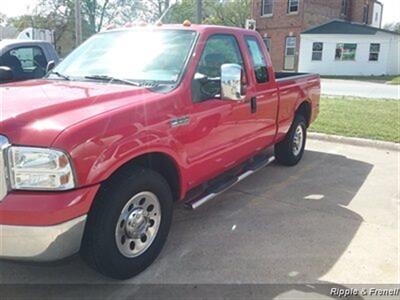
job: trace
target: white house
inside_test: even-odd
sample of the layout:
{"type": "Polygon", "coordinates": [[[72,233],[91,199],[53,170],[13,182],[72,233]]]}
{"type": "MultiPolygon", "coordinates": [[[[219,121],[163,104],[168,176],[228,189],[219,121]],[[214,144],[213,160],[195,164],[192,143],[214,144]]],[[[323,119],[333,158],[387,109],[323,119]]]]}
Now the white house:
{"type": "Polygon", "coordinates": [[[400,34],[395,32],[390,31],[357,23],[352,23],[341,20],[333,20],[329,22],[309,29],[303,32],[300,37],[299,72],[314,72],[323,75],[358,75],[362,76],[377,75],[396,75],[400,74],[400,34]]]}

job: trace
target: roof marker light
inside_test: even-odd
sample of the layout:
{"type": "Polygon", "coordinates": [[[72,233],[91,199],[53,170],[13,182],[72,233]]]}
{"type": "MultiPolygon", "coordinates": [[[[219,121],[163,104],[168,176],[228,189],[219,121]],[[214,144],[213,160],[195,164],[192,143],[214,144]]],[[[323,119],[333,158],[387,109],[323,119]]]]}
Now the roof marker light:
{"type": "Polygon", "coordinates": [[[116,28],[116,25],[114,24],[109,24],[105,26],[105,30],[108,31],[106,30],[111,30],[116,28]]]}
{"type": "Polygon", "coordinates": [[[190,21],[188,20],[186,20],[181,24],[186,27],[190,27],[192,25],[190,21]]]}

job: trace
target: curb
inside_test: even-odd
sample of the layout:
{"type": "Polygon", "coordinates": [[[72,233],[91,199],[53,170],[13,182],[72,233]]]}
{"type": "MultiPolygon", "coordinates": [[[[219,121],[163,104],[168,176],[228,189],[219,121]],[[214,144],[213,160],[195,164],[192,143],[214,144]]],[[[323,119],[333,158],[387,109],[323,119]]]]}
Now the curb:
{"type": "Polygon", "coordinates": [[[364,100],[370,101],[368,100],[374,101],[378,100],[379,101],[388,101],[399,100],[399,97],[393,98],[372,97],[370,96],[358,96],[342,94],[321,94],[321,98],[325,98],[330,100],[334,99],[356,101],[366,101],[364,100]]]}
{"type": "Polygon", "coordinates": [[[360,138],[348,137],[335,135],[331,135],[320,133],[310,132],[306,134],[308,138],[315,140],[325,141],[339,143],[351,145],[367,147],[371,147],[380,149],[389,150],[400,151],[400,144],[391,142],[382,141],[360,138]]]}

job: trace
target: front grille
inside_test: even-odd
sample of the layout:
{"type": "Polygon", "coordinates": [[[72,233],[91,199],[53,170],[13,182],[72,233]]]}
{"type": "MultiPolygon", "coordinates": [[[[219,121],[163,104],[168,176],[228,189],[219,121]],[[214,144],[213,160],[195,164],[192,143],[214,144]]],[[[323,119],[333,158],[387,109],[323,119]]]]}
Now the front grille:
{"type": "Polygon", "coordinates": [[[5,153],[6,149],[9,145],[8,139],[5,137],[0,135],[0,200],[1,202],[6,195],[7,195],[8,189],[6,177],[5,157],[5,153]]]}

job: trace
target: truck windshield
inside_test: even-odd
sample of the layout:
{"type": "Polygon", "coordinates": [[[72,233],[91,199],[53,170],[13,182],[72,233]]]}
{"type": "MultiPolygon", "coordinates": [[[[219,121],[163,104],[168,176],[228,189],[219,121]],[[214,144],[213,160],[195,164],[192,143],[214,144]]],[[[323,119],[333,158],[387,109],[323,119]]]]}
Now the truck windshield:
{"type": "Polygon", "coordinates": [[[70,79],[90,79],[94,80],[103,78],[114,78],[121,82],[128,80],[132,82],[139,82],[177,83],[181,76],[197,34],[195,31],[181,30],[136,29],[138,30],[125,30],[101,33],[92,37],[74,51],[54,69],[53,73],[60,74],[70,79]]]}

